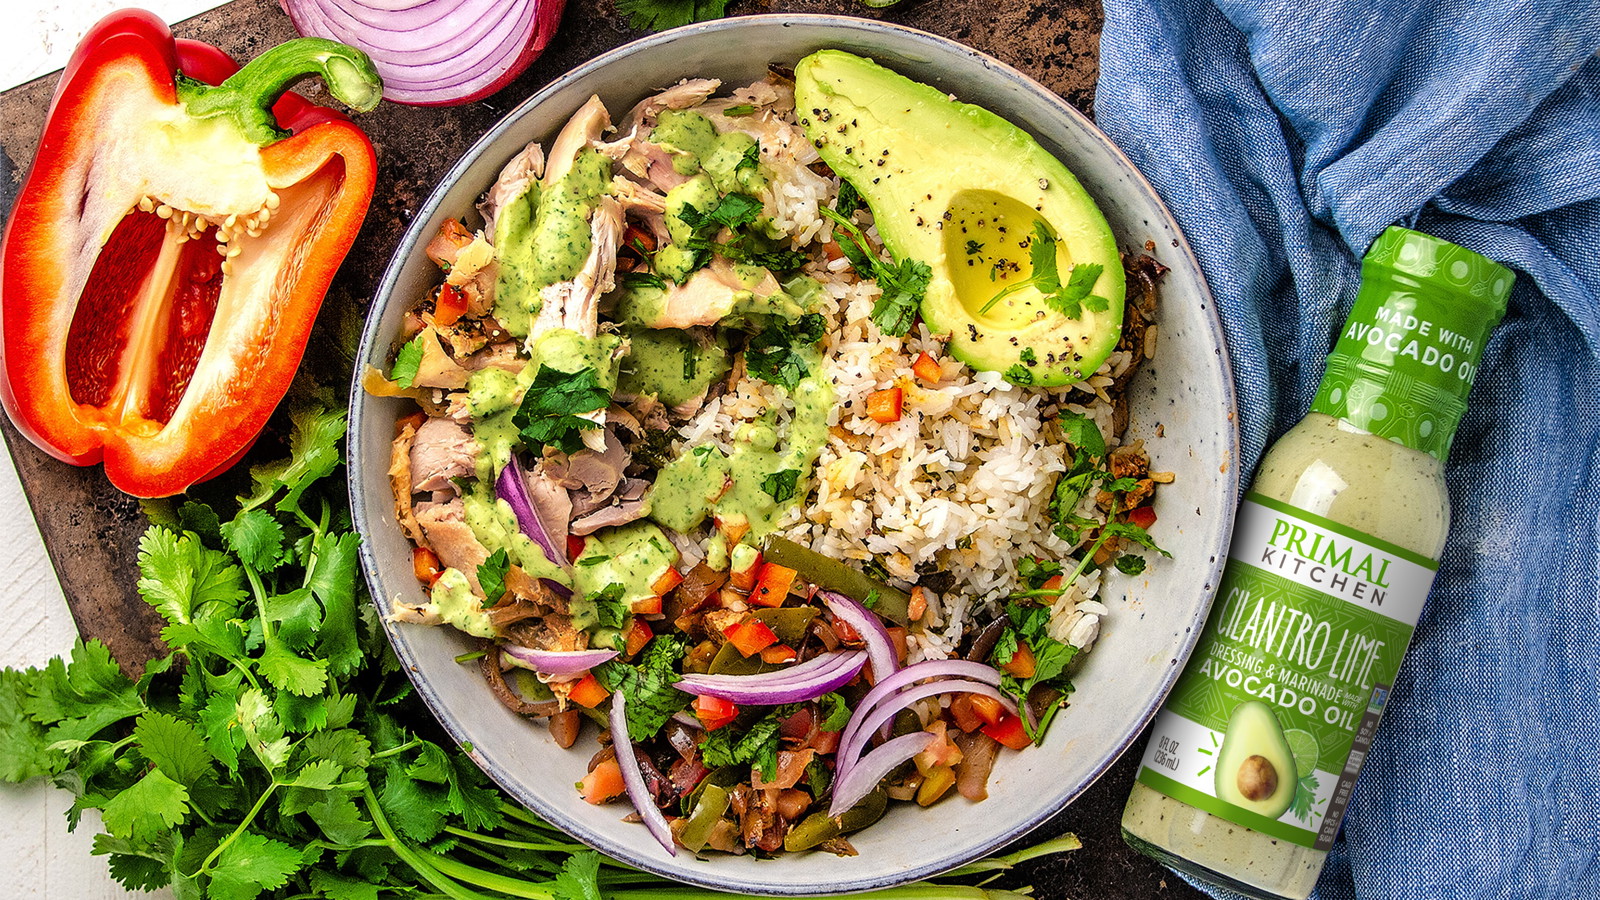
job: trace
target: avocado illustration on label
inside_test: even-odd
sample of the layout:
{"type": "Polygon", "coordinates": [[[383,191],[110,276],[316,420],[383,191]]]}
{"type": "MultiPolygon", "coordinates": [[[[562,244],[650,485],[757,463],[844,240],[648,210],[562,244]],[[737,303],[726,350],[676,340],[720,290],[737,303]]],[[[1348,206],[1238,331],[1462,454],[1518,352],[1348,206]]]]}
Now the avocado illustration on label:
{"type": "Polygon", "coordinates": [[[828,166],[852,184],[871,209],[879,235],[897,258],[926,262],[932,275],[919,310],[932,331],[951,334],[950,352],[977,370],[1004,372],[1013,383],[1046,386],[1069,385],[1093,373],[1116,346],[1123,319],[1126,280],[1116,241],[1103,214],[1069,170],[1025,131],[987,110],[951,99],[943,90],[910,80],[872,61],[838,50],[822,50],[805,57],[796,66],[796,109],[807,134],[828,166]],[[1035,243],[1052,241],[1054,253],[1035,243]]]}
{"type": "Polygon", "coordinates": [[[1271,819],[1277,819],[1290,808],[1299,779],[1295,756],[1273,711],[1262,701],[1250,700],[1238,705],[1231,714],[1217,759],[1215,789],[1218,798],[1271,819]]]}

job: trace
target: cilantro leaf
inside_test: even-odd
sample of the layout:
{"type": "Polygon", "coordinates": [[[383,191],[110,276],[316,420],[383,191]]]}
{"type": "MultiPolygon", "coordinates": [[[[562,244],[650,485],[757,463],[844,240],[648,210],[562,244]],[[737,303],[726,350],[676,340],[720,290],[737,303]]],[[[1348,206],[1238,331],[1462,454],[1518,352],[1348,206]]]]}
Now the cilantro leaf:
{"type": "Polygon", "coordinates": [[[1124,574],[1133,575],[1141,574],[1145,570],[1147,563],[1146,559],[1141,555],[1124,553],[1117,556],[1113,563],[1116,569],[1124,574]]]}
{"type": "Polygon", "coordinates": [[[1078,413],[1064,412],[1056,419],[1068,443],[1091,457],[1104,458],[1107,454],[1107,446],[1098,425],[1086,416],[1078,413]]]}
{"type": "Polygon", "coordinates": [[[762,490],[771,496],[776,502],[780,503],[790,500],[795,496],[798,479],[801,473],[795,469],[784,469],[764,477],[762,484],[762,490]]]}
{"type": "Polygon", "coordinates": [[[607,408],[611,399],[609,391],[599,385],[598,373],[592,368],[585,368],[573,374],[541,365],[513,418],[513,422],[519,429],[521,439],[534,456],[542,455],[547,445],[566,453],[576,452],[583,447],[581,431],[601,427],[598,423],[580,416],[607,408]]]}
{"type": "Polygon", "coordinates": [[[782,722],[795,713],[796,705],[791,704],[777,707],[756,721],[741,733],[734,725],[728,725],[707,734],[702,740],[701,749],[706,766],[715,767],[752,763],[760,770],[763,781],[772,781],[776,776],[779,735],[782,722]]]}
{"type": "Polygon", "coordinates": [[[835,234],[836,241],[859,275],[875,278],[881,292],[870,317],[883,333],[893,336],[904,336],[912,326],[932,275],[931,268],[924,262],[907,259],[896,259],[892,265],[886,265],[870,250],[865,235],[847,216],[824,207],[818,210],[839,227],[835,234]]]}
{"type": "Polygon", "coordinates": [[[247,566],[259,572],[272,571],[282,560],[284,537],[283,527],[270,515],[259,509],[248,509],[240,512],[234,519],[220,526],[220,534],[229,549],[247,566]]]}
{"type": "Polygon", "coordinates": [[[632,290],[644,288],[651,288],[664,291],[667,287],[666,281],[658,275],[645,272],[630,272],[621,274],[620,281],[623,287],[632,290]]]}
{"type": "Polygon", "coordinates": [[[1003,374],[1004,379],[1019,386],[1028,386],[1034,383],[1034,374],[1020,362],[1009,367],[1003,374]]]}
{"type": "Polygon", "coordinates": [[[841,179],[835,202],[834,209],[842,216],[847,217],[866,206],[864,200],[851,182],[846,179],[841,179]]]}
{"type": "Polygon", "coordinates": [[[153,526],[140,538],[138,564],[141,576],[136,585],[142,598],[173,624],[189,624],[202,617],[231,615],[244,598],[243,576],[238,567],[231,564],[225,554],[205,548],[191,533],[180,535],[161,526],[153,526]]]}
{"type": "Polygon", "coordinates": [[[979,313],[986,313],[1003,298],[1031,286],[1039,291],[1046,306],[1068,318],[1077,319],[1082,317],[1082,306],[1087,304],[1092,311],[1102,312],[1109,308],[1109,300],[1091,294],[1094,285],[1104,270],[1104,266],[1096,263],[1076,264],[1071,268],[1066,285],[1061,282],[1057,259],[1057,236],[1043,220],[1034,220],[1034,233],[1029,246],[1031,272],[1028,278],[1007,286],[994,295],[981,309],[979,313]]]}
{"type": "Polygon", "coordinates": [[[289,876],[303,868],[302,852],[284,843],[246,830],[232,842],[224,846],[210,870],[209,896],[215,900],[252,900],[264,891],[275,891],[287,884],[289,876]]]}
{"type": "MultiPolygon", "coordinates": [[[[617,583],[610,583],[600,590],[587,596],[586,600],[593,605],[598,627],[617,629],[623,626],[630,611],[624,600],[625,587],[617,583]]],[[[602,561],[602,557],[589,557],[602,561]]]]}
{"type": "Polygon", "coordinates": [[[600,862],[600,856],[592,850],[570,855],[551,885],[556,900],[603,900],[598,881],[600,862]]]}
{"type": "Polygon", "coordinates": [[[745,354],[747,372],[754,377],[793,390],[801,381],[810,375],[810,370],[802,354],[801,348],[814,344],[822,338],[826,325],[820,314],[806,314],[788,328],[771,324],[751,339],[745,354]]]}
{"type": "Polygon", "coordinates": [[[715,207],[702,211],[690,204],[685,204],[677,214],[682,221],[696,231],[713,229],[720,226],[736,228],[755,222],[763,208],[760,200],[745,193],[732,192],[723,196],[715,207]]]}
{"type": "Polygon", "coordinates": [[[109,800],[103,808],[102,817],[107,830],[111,835],[141,843],[149,843],[184,820],[189,812],[188,793],[185,788],[158,769],[148,772],[138,781],[109,800]]]}
{"type": "Polygon", "coordinates": [[[841,731],[848,723],[851,716],[851,709],[843,696],[836,692],[831,692],[818,699],[819,709],[821,720],[817,726],[818,730],[826,732],[841,731]]]}
{"type": "Polygon", "coordinates": [[[66,759],[51,751],[42,726],[28,717],[24,710],[30,683],[43,675],[36,670],[20,671],[8,668],[0,672],[0,779],[17,782],[52,773],[65,763],[66,759]]]}
{"type": "Polygon", "coordinates": [[[344,676],[358,669],[366,659],[358,634],[357,577],[359,535],[352,531],[334,535],[327,535],[313,544],[312,563],[305,583],[323,607],[323,619],[319,634],[319,652],[326,658],[330,675],[344,676]]]}
{"type": "Polygon", "coordinates": [[[745,116],[752,114],[755,110],[754,104],[744,103],[726,107],[723,111],[723,114],[730,117],[745,116]]]}
{"type": "Polygon", "coordinates": [[[507,590],[505,581],[510,568],[508,551],[503,547],[498,549],[476,568],[479,582],[485,593],[483,604],[485,608],[494,606],[501,600],[507,590]]]}
{"type": "Polygon", "coordinates": [[[161,712],[148,712],[139,718],[133,733],[143,755],[159,770],[179,784],[193,786],[212,770],[213,756],[206,748],[198,733],[190,723],[161,712]]]}
{"type": "Polygon", "coordinates": [[[654,31],[678,27],[696,22],[713,20],[724,16],[728,0],[618,0],[616,6],[618,13],[628,17],[628,26],[638,30],[654,31]]]}
{"type": "Polygon", "coordinates": [[[652,639],[643,652],[637,665],[611,660],[594,669],[595,676],[609,691],[625,693],[629,736],[635,742],[646,741],[655,736],[673,714],[687,707],[693,698],[673,685],[680,679],[676,668],[687,652],[684,642],[674,637],[662,635],[652,639]]]}
{"type": "Polygon", "coordinates": [[[426,337],[426,333],[419,333],[399,349],[388,378],[406,389],[412,388],[419,370],[424,351],[422,342],[426,337]]]}
{"type": "Polygon", "coordinates": [[[1058,562],[1046,560],[1042,561],[1034,558],[1024,556],[1017,564],[1017,576],[1029,589],[1039,589],[1052,577],[1062,573],[1062,566],[1058,562]]]}
{"type": "Polygon", "coordinates": [[[280,490],[287,491],[275,506],[278,511],[304,515],[299,509],[300,498],[314,482],[331,474],[341,461],[338,443],[344,435],[347,423],[344,409],[304,408],[291,413],[291,433],[288,459],[255,467],[251,471],[253,494],[240,499],[241,508],[250,509],[263,505],[280,490]]]}

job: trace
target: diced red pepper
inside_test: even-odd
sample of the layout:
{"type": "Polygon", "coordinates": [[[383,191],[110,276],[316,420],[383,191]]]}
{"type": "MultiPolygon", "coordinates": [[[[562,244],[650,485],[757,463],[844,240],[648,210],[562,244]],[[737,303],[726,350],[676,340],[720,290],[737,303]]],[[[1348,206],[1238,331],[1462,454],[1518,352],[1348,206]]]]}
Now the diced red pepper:
{"type": "Polygon", "coordinates": [[[978,715],[972,704],[972,699],[974,695],[966,693],[958,693],[951,699],[949,710],[956,726],[964,732],[970,733],[978,730],[987,724],[983,718],[978,715]]]}
{"type": "Polygon", "coordinates": [[[437,326],[446,327],[454,325],[468,309],[468,302],[465,292],[458,287],[448,284],[443,284],[435,303],[434,322],[437,326]]]}
{"type": "Polygon", "coordinates": [[[624,652],[625,657],[631,658],[639,653],[655,636],[653,630],[643,619],[635,617],[627,633],[624,652]]]}
{"type": "Polygon", "coordinates": [[[1020,679],[1032,678],[1037,668],[1035,655],[1026,641],[1020,639],[1009,661],[1000,667],[1001,670],[1020,679]]]}
{"type": "Polygon", "coordinates": [[[426,587],[431,588],[443,572],[443,566],[437,555],[430,549],[422,547],[416,547],[413,551],[413,563],[414,573],[419,581],[426,587]]]}
{"type": "Polygon", "coordinates": [[[875,391],[868,395],[866,402],[868,414],[874,421],[884,424],[892,423],[898,421],[902,415],[903,392],[899,386],[882,390],[875,391]]]}
{"type": "Polygon", "coordinates": [[[972,709],[985,724],[993,726],[999,725],[1003,718],[1008,714],[1000,701],[986,695],[974,694],[966,694],[969,698],[972,709]]]}
{"type": "Polygon", "coordinates": [[[568,695],[570,700],[586,708],[593,709],[609,697],[609,691],[601,685],[591,671],[573,685],[568,695]]]}
{"type": "Polygon", "coordinates": [[[997,724],[983,727],[982,732],[1002,744],[1014,750],[1023,750],[1033,743],[1024,730],[1019,716],[1006,713],[997,724]]]}
{"type": "Polygon", "coordinates": [[[763,562],[763,555],[758,551],[747,566],[730,568],[729,583],[736,589],[748,592],[754,588],[763,562]]]}
{"type": "Polygon", "coordinates": [[[753,617],[749,617],[726,628],[723,633],[728,640],[744,657],[748,657],[778,642],[776,635],[766,624],[753,617]]]}
{"type": "Polygon", "coordinates": [[[1142,506],[1127,511],[1126,516],[1127,521],[1142,528],[1147,529],[1155,524],[1157,517],[1153,507],[1147,506],[1142,506]]]}
{"type": "Polygon", "coordinates": [[[942,371],[938,361],[924,351],[912,364],[913,373],[924,382],[931,384],[939,382],[942,377],[942,371]]]}
{"type": "Polygon", "coordinates": [[[908,654],[907,628],[899,626],[890,626],[885,629],[896,651],[898,661],[903,664],[908,654]]]}
{"type": "Polygon", "coordinates": [[[631,604],[630,611],[636,615],[658,615],[662,613],[663,607],[663,599],[659,596],[637,599],[631,604]]]}
{"type": "Polygon", "coordinates": [[[594,805],[601,805],[623,794],[626,789],[619,762],[614,758],[603,761],[590,771],[578,785],[582,798],[587,802],[594,805]]]}
{"type": "Polygon", "coordinates": [[[750,595],[750,602],[759,606],[778,607],[783,604],[797,575],[796,570],[773,563],[766,563],[761,567],[755,586],[750,595]]]}
{"type": "Polygon", "coordinates": [[[420,428],[425,422],[427,418],[427,414],[419,410],[411,414],[400,418],[396,422],[396,435],[400,434],[408,426],[414,429],[420,428]]]}
{"type": "Polygon", "coordinates": [[[777,644],[760,651],[760,657],[764,663],[776,665],[795,662],[798,658],[798,652],[791,647],[781,644],[777,644]]]}
{"type": "Polygon", "coordinates": [[[1065,576],[1061,575],[1055,575],[1047,579],[1041,586],[1041,590],[1054,593],[1058,595],[1062,590],[1062,586],[1065,582],[1065,576]]]}
{"type": "Polygon", "coordinates": [[[696,716],[708,732],[716,730],[730,723],[737,717],[739,710],[737,705],[725,699],[706,696],[696,697],[692,707],[696,716]]]}
{"type": "Polygon", "coordinates": [[[674,568],[669,567],[662,575],[658,577],[652,585],[652,589],[658,597],[664,596],[680,584],[683,580],[683,575],[674,568]]]}

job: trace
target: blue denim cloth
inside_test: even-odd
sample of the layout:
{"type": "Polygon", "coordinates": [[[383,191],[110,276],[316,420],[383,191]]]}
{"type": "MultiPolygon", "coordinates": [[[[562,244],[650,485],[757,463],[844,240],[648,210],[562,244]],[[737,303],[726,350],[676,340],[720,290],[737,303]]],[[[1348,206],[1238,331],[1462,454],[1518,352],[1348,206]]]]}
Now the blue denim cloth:
{"type": "Polygon", "coordinates": [[[1308,409],[1328,351],[1357,291],[1359,256],[1387,224],[1405,224],[1469,247],[1519,271],[1508,314],[1491,341],[1447,470],[1453,506],[1451,537],[1430,600],[1317,894],[1318,898],[1568,898],[1600,892],[1600,431],[1600,58],[1600,9],[1593,3],[1477,0],[1106,0],[1096,119],[1159,190],[1194,245],[1220,309],[1236,374],[1246,466],[1308,409]]]}

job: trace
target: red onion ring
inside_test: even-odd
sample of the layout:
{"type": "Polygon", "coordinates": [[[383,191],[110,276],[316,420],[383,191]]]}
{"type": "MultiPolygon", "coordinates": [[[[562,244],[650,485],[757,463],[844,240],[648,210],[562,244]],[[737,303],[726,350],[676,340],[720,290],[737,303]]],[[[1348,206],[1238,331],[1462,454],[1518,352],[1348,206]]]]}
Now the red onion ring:
{"type": "Polygon", "coordinates": [[[869,659],[872,663],[874,679],[881,681],[892,675],[899,669],[898,656],[893,642],[879,617],[855,601],[841,594],[829,591],[821,591],[820,596],[834,616],[850,625],[865,641],[869,659]]]}
{"type": "MultiPolygon", "coordinates": [[[[962,678],[996,686],[1000,686],[1001,678],[999,671],[986,664],[964,660],[927,660],[902,669],[887,678],[880,680],[863,698],[857,706],[852,717],[852,723],[858,717],[863,717],[884,699],[917,681],[933,678],[962,678]]],[[[888,739],[888,727],[887,723],[879,731],[880,738],[888,739]]]]}
{"type": "Polygon", "coordinates": [[[758,705],[777,705],[811,700],[833,691],[854,679],[866,662],[867,656],[863,651],[835,651],[780,671],[745,676],[687,674],[674,684],[679,689],[697,696],[709,696],[741,704],[758,705]]]}
{"type": "Polygon", "coordinates": [[[279,0],[301,34],[334,39],[363,49],[374,61],[384,82],[386,99],[413,105],[452,105],[479,99],[500,89],[528,67],[554,35],[565,0],[314,0],[279,0]]]}
{"type": "Polygon", "coordinates": [[[625,694],[620,690],[612,693],[609,720],[615,754],[622,774],[629,799],[652,834],[672,856],[677,856],[677,849],[672,837],[670,827],[646,786],[628,731],[625,709],[625,694]]]}
{"type": "Polygon", "coordinates": [[[836,768],[838,772],[847,774],[854,769],[872,733],[882,725],[891,722],[896,714],[919,700],[945,693],[971,693],[985,695],[1001,701],[1010,711],[1015,712],[1015,706],[996,687],[983,683],[961,679],[949,679],[915,686],[905,689],[866,714],[855,713],[841,738],[836,757],[836,768]]]}
{"type": "Polygon", "coordinates": [[[540,673],[555,675],[574,675],[583,673],[617,656],[616,650],[547,651],[508,644],[501,646],[502,650],[514,663],[540,673]]]}
{"type": "Polygon", "coordinates": [[[848,771],[841,771],[834,785],[829,811],[829,816],[839,816],[864,799],[891,770],[923,751],[936,738],[932,733],[919,731],[896,738],[884,744],[862,759],[848,771]]]}

